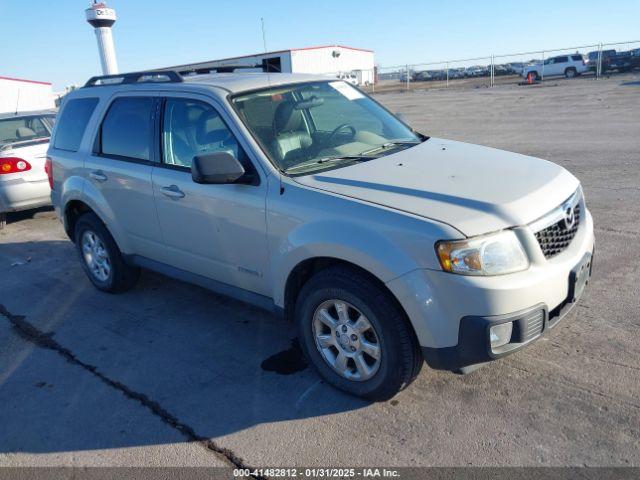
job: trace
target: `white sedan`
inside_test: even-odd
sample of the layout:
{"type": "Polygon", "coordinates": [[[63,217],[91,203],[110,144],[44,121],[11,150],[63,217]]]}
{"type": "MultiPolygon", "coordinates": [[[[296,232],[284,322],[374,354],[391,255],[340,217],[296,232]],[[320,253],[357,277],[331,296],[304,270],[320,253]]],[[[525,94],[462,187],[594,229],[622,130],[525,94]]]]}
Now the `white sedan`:
{"type": "Polygon", "coordinates": [[[0,114],[0,229],[6,224],[6,212],[26,210],[51,204],[50,185],[45,167],[47,150],[55,119],[56,111],[44,111],[0,114]]]}

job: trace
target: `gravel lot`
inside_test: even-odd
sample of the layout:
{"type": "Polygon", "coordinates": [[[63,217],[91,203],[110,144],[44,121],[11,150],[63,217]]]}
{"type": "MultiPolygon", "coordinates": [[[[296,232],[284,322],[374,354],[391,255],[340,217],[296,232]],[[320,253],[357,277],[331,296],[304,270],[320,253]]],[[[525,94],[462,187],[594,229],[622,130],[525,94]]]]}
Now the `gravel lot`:
{"type": "Polygon", "coordinates": [[[295,331],[264,312],[195,287],[146,272],[135,290],[115,297],[97,292],[85,278],[73,248],[50,210],[12,216],[0,239],[0,465],[145,465],[197,465],[300,466],[555,465],[640,466],[640,272],[635,251],[640,239],[640,75],[625,75],[599,81],[586,78],[537,86],[382,94],[376,97],[425,133],[543,157],[565,166],[581,179],[596,224],[597,248],[594,277],[578,307],[550,335],[526,350],[464,377],[425,369],[413,386],[389,402],[372,404],[343,395],[321,382],[312,369],[298,363],[295,350],[289,351],[294,373],[280,373],[288,351],[295,331]]]}

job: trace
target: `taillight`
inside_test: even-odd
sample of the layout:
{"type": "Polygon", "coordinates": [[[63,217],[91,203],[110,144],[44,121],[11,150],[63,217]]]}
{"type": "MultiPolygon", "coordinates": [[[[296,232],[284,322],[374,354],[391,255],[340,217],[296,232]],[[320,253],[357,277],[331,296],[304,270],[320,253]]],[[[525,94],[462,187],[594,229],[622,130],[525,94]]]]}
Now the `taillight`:
{"type": "Polygon", "coordinates": [[[50,187],[53,191],[54,182],[53,177],[53,165],[51,157],[47,157],[46,160],[45,167],[45,171],[47,174],[50,187]]]}
{"type": "Polygon", "coordinates": [[[14,157],[5,157],[0,159],[0,175],[5,174],[10,174],[24,172],[32,169],[31,165],[27,161],[20,158],[14,157]]]}

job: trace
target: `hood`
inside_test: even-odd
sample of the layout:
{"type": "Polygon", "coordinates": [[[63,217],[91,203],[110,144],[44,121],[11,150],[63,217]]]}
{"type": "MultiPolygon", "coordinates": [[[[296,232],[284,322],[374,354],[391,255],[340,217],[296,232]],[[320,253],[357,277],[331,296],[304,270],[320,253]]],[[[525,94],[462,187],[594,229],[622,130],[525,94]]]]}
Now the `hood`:
{"type": "Polygon", "coordinates": [[[486,147],[441,139],[432,138],[422,144],[381,158],[339,169],[293,178],[300,184],[373,203],[449,224],[467,236],[472,236],[530,223],[560,205],[580,186],[578,180],[562,167],[545,160],[486,147]]]}

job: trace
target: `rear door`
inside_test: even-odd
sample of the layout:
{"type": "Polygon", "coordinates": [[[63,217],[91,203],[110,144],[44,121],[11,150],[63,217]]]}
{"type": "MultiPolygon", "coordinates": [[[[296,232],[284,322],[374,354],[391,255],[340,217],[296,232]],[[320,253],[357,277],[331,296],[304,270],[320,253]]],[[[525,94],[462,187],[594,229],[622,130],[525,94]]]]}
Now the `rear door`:
{"type": "Polygon", "coordinates": [[[163,100],[161,123],[161,144],[162,160],[153,170],[153,182],[156,205],[166,250],[165,262],[173,266],[229,285],[265,295],[269,293],[266,283],[267,255],[265,204],[267,186],[247,154],[248,150],[225,111],[206,97],[176,94],[163,100]],[[214,152],[227,152],[235,156],[254,179],[249,183],[208,185],[192,182],[191,163],[195,155],[214,152]]]}
{"type": "Polygon", "coordinates": [[[85,187],[85,194],[94,195],[108,223],[115,224],[126,242],[126,253],[141,255],[153,259],[160,258],[162,251],[162,241],[155,207],[151,180],[152,168],[157,159],[157,152],[154,146],[155,130],[154,126],[158,97],[150,92],[139,93],[121,93],[111,98],[110,103],[100,123],[92,152],[85,161],[85,170],[89,187],[85,187]]]}
{"type": "Polygon", "coordinates": [[[552,67],[552,73],[549,75],[564,75],[566,68],[570,66],[569,61],[569,57],[565,56],[559,56],[555,58],[552,67]]]}

